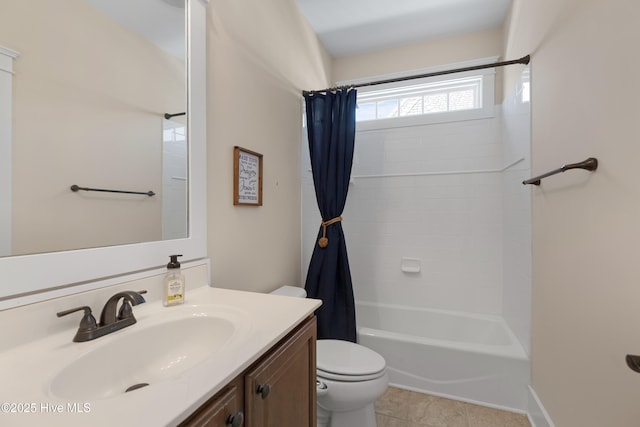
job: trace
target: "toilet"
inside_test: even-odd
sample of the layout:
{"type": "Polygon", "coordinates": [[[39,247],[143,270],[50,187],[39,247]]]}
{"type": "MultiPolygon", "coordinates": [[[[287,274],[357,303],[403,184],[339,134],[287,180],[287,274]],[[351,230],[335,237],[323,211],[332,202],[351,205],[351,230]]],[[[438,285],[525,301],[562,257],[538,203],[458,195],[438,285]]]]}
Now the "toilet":
{"type": "MultiPolygon", "coordinates": [[[[386,390],[388,383],[385,360],[381,355],[361,345],[346,341],[326,339],[317,341],[316,353],[317,367],[317,410],[318,414],[317,427],[376,427],[375,410],[375,402],[386,390]]],[[[272,294],[302,298],[306,297],[306,292],[303,288],[292,286],[283,286],[271,292],[272,294]]]]}

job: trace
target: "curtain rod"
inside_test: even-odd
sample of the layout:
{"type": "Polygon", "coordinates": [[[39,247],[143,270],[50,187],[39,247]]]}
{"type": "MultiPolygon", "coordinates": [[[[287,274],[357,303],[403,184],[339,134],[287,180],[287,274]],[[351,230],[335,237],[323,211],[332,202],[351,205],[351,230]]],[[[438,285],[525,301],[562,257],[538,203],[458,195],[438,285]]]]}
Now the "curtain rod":
{"type": "Polygon", "coordinates": [[[450,74],[477,70],[517,64],[522,64],[527,65],[530,61],[530,55],[527,55],[519,59],[513,60],[480,65],[461,68],[440,71],[417,75],[404,77],[387,79],[349,85],[332,87],[320,90],[303,91],[304,96],[322,92],[370,86],[392,83],[415,79],[431,77],[450,74]]]}

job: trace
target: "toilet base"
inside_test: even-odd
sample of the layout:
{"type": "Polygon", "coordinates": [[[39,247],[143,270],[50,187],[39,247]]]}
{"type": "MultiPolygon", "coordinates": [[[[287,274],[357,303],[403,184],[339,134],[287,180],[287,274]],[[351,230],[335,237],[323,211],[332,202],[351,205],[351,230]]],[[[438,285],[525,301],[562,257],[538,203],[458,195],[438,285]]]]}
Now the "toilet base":
{"type": "Polygon", "coordinates": [[[340,412],[331,412],[326,410],[319,405],[317,409],[317,427],[377,427],[374,402],[364,407],[352,411],[340,412]]]}

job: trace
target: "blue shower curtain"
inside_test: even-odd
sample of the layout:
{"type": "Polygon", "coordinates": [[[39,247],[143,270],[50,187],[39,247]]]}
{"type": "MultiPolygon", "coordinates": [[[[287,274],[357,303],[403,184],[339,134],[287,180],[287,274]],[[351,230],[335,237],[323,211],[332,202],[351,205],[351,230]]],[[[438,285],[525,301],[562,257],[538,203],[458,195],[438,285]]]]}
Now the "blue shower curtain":
{"type": "Polygon", "coordinates": [[[322,299],[323,305],[316,311],[318,326],[318,339],[337,339],[356,342],[355,305],[347,252],[341,219],[347,196],[354,150],[355,129],[356,91],[352,89],[333,92],[305,94],[308,137],[313,179],[318,206],[322,217],[322,222],[311,260],[305,284],[308,297],[322,299]]]}

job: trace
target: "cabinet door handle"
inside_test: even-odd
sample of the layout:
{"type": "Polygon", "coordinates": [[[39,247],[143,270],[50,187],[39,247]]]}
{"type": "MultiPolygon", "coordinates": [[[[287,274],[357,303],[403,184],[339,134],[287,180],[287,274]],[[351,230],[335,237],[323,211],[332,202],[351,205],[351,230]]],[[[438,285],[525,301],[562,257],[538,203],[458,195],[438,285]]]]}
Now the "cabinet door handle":
{"type": "Polygon", "coordinates": [[[239,412],[235,414],[236,415],[231,414],[227,417],[226,424],[227,425],[233,427],[240,427],[243,425],[244,419],[244,415],[242,411],[239,412]]]}
{"type": "Polygon", "coordinates": [[[261,396],[263,400],[266,399],[270,392],[271,387],[269,383],[262,385],[263,384],[258,385],[257,390],[256,388],[256,393],[261,395],[261,396]]]}

